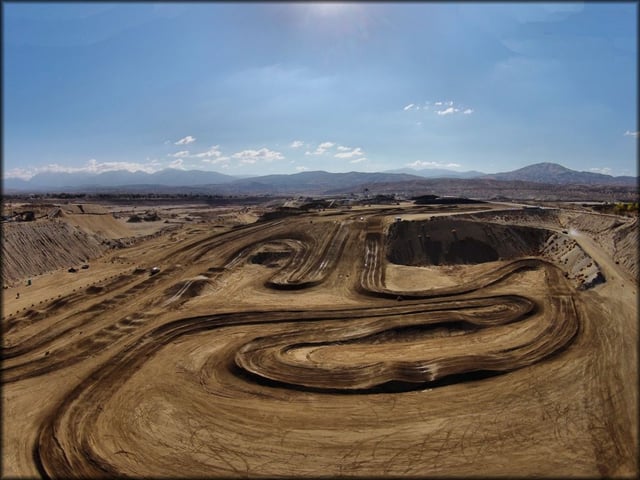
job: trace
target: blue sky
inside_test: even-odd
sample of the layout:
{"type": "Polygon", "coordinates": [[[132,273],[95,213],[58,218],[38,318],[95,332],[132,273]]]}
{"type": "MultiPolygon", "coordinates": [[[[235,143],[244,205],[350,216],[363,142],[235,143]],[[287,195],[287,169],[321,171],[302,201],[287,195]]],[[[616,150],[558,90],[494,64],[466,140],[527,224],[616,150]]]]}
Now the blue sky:
{"type": "Polygon", "coordinates": [[[4,2],[3,7],[3,169],[5,177],[29,177],[41,171],[98,172],[119,169],[157,171],[167,167],[218,171],[234,175],[255,175],[313,170],[342,171],[378,171],[401,168],[444,168],[455,170],[506,171],[539,162],[556,162],[573,169],[621,175],[637,175],[637,3],[476,3],[348,3],[190,3],[79,3],[75,4],[4,2]]]}

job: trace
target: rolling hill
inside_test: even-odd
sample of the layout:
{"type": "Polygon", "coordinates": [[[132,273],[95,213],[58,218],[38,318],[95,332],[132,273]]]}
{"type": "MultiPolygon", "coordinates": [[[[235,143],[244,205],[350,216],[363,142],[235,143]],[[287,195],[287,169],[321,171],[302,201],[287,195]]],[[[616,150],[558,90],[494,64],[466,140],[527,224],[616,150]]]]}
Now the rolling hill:
{"type": "Polygon", "coordinates": [[[637,181],[637,177],[625,176],[616,177],[598,173],[572,170],[558,164],[545,162],[531,165],[513,171],[484,175],[480,178],[511,181],[515,180],[531,182],[564,185],[574,184],[579,185],[634,185],[637,181]]]}

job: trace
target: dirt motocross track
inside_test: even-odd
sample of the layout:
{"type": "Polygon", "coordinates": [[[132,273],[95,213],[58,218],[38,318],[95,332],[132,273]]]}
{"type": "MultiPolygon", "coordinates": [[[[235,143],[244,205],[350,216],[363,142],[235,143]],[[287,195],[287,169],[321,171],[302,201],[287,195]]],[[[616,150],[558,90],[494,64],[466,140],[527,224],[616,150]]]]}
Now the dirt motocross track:
{"type": "Polygon", "coordinates": [[[15,288],[5,290],[3,321],[3,476],[57,477],[199,477],[438,476],[635,477],[637,473],[637,286],[627,271],[613,261],[585,234],[564,234],[558,222],[535,227],[536,217],[516,225],[517,214],[502,213],[499,222],[468,215],[449,215],[460,209],[436,207],[392,207],[316,212],[218,230],[206,223],[189,225],[128,248],[107,252],[72,286],[64,287],[65,270],[35,281],[33,293],[21,286],[22,300],[14,300],[15,288]],[[148,275],[154,265],[161,272],[148,275]]]}

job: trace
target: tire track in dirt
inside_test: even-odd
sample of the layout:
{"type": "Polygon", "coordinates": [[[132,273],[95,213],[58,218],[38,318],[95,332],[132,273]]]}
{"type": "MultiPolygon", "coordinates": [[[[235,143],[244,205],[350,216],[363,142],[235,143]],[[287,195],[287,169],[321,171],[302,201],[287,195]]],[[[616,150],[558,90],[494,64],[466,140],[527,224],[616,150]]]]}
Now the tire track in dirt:
{"type": "MultiPolygon", "coordinates": [[[[474,379],[463,374],[480,370],[503,372],[535,363],[566,347],[576,334],[578,322],[570,295],[554,295],[549,307],[533,317],[542,325],[534,336],[523,343],[492,345],[496,349],[479,355],[472,352],[423,362],[390,361],[382,370],[376,367],[360,368],[348,362],[344,366],[302,365],[302,372],[289,364],[283,369],[282,354],[311,344],[315,347],[326,348],[349,341],[361,341],[394,328],[408,319],[409,326],[431,324],[450,325],[461,322],[486,328],[495,327],[523,320],[536,308],[535,302],[519,296],[504,298],[464,298],[391,305],[383,307],[321,311],[284,311],[236,313],[182,319],[160,326],[122,349],[103,367],[95,371],[58,405],[41,431],[34,454],[44,476],[121,476],[127,474],[94,450],[90,438],[101,411],[97,406],[102,405],[151,357],[166,345],[182,337],[225,327],[239,326],[263,330],[270,325],[285,323],[317,323],[318,327],[310,332],[259,338],[241,348],[227,365],[208,363],[203,369],[202,384],[219,369],[228,370],[235,376],[234,365],[253,374],[277,381],[286,387],[297,386],[334,390],[342,387],[362,394],[375,393],[375,387],[393,381],[424,385],[451,376],[458,382],[474,379]]],[[[565,280],[558,273],[558,281],[565,280]]],[[[252,378],[242,375],[244,381],[252,378]]]]}
{"type": "MultiPolygon", "coordinates": [[[[4,384],[56,371],[109,347],[114,352],[56,404],[43,421],[32,454],[43,478],[153,476],[160,464],[169,475],[209,472],[214,461],[219,475],[247,476],[252,468],[236,448],[216,442],[206,430],[212,426],[239,435],[238,418],[218,425],[213,414],[202,414],[199,406],[222,396],[240,404],[265,396],[294,392],[336,396],[395,394],[464,384],[536,364],[566,349],[579,332],[579,320],[573,300],[573,290],[558,267],[537,258],[516,259],[486,269],[483,276],[453,287],[408,291],[388,289],[385,285],[384,224],[388,209],[370,216],[365,226],[354,220],[310,224],[305,217],[255,224],[216,235],[206,235],[166,249],[160,273],[132,285],[133,278],[111,284],[119,293],[96,290],[95,302],[58,320],[50,332],[10,346],[11,362],[2,366],[4,384]],[[154,452],[154,445],[122,455],[109,455],[106,440],[96,435],[108,404],[151,362],[168,347],[204,333],[216,334],[220,340],[219,354],[208,356],[199,368],[187,378],[197,397],[184,399],[183,409],[197,412],[203,426],[193,432],[191,439],[194,450],[188,452],[184,466],[165,465],[154,452]],[[286,254],[262,286],[270,290],[309,289],[322,284],[337,270],[346,275],[346,264],[362,273],[345,282],[340,294],[362,302],[361,306],[251,310],[177,318],[158,324],[150,312],[162,307],[177,309],[200,291],[192,278],[179,279],[178,263],[201,268],[203,285],[212,285],[248,263],[256,254],[274,248],[286,254]],[[488,287],[500,286],[517,273],[542,269],[548,281],[544,300],[513,294],[497,294],[488,287]],[[101,325],[100,316],[120,312],[110,324],[78,340],[56,347],[58,341],[80,326],[101,325]],[[132,470],[129,456],[149,456],[132,470]],[[44,357],[35,355],[50,347],[52,352],[44,357]],[[240,334],[244,340],[226,341],[240,334]],[[206,444],[216,448],[203,454],[206,444]]],[[[81,297],[73,297],[67,306],[60,304],[50,311],[64,316],[66,308],[81,306],[81,297]]],[[[263,465],[284,460],[266,455],[263,465]]],[[[393,463],[401,453],[387,452],[393,463]]],[[[284,438],[280,447],[286,453],[284,438]]]]}

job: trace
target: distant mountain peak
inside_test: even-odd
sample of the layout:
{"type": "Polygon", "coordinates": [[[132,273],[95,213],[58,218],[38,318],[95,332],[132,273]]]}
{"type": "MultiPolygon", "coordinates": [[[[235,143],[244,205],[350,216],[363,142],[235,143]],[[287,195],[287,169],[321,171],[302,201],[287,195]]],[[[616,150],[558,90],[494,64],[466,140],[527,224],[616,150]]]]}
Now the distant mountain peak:
{"type": "Polygon", "coordinates": [[[510,173],[521,172],[538,171],[542,172],[551,173],[560,173],[569,172],[573,171],[559,164],[550,162],[541,162],[535,164],[529,165],[513,171],[510,173]]]}
{"type": "Polygon", "coordinates": [[[486,175],[482,178],[498,180],[504,180],[511,181],[516,180],[540,183],[554,184],[611,185],[629,185],[636,182],[634,177],[615,177],[603,174],[591,172],[573,170],[556,163],[547,162],[543,162],[526,166],[512,171],[486,175]]]}

